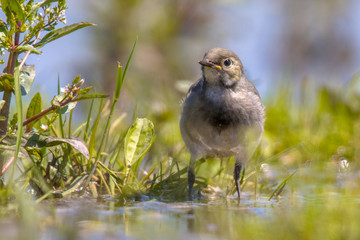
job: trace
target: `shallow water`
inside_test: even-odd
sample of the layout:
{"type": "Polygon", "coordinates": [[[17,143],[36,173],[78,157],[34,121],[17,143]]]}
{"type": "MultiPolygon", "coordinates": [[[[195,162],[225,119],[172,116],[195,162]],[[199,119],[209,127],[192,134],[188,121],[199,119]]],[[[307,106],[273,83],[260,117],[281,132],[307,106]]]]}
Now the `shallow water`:
{"type": "Polygon", "coordinates": [[[198,201],[178,202],[169,203],[156,200],[129,203],[125,206],[121,206],[117,200],[105,197],[96,199],[89,198],[73,199],[70,198],[53,201],[48,201],[41,204],[41,211],[42,219],[48,219],[41,228],[40,233],[40,239],[157,239],[232,239],[236,238],[233,227],[235,222],[242,222],[246,217],[257,215],[265,217],[271,213],[273,207],[276,203],[261,199],[256,202],[244,198],[239,205],[237,199],[216,198],[204,199],[198,201]],[[54,211],[49,211],[49,209],[54,209],[54,211]]]}
{"type": "MultiPolygon", "coordinates": [[[[88,239],[92,240],[103,239],[259,239],[348,239],[360,239],[360,230],[357,223],[360,218],[359,178],[360,174],[356,172],[330,174],[310,173],[306,171],[298,170],[295,181],[289,183],[278,199],[268,200],[271,193],[265,188],[259,191],[255,202],[255,190],[247,186],[248,191],[242,192],[242,198],[240,204],[236,198],[206,195],[196,201],[172,201],[164,199],[151,199],[147,196],[142,197],[142,201],[132,201],[125,203],[105,195],[97,198],[76,196],[59,199],[45,200],[36,205],[33,200],[17,202],[20,207],[14,207],[11,214],[2,214],[0,220],[0,239],[88,239]]],[[[12,208],[8,204],[7,211],[12,208]]]]}

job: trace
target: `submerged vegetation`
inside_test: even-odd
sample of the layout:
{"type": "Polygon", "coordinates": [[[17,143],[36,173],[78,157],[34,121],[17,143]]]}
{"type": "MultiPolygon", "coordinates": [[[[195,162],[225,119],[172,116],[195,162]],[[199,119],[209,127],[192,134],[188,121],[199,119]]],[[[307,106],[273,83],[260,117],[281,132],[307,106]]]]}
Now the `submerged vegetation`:
{"type": "MultiPolygon", "coordinates": [[[[166,202],[185,201],[187,192],[187,163],[189,155],[181,139],[178,124],[180,106],[165,117],[149,112],[147,118],[138,117],[136,108],[132,117],[116,108],[126,75],[136,50],[136,41],[125,65],[119,64],[115,90],[112,97],[101,94],[89,93],[92,87],[85,87],[85,81],[78,76],[64,88],[58,80],[58,93],[45,108],[40,93],[35,93],[26,109],[21,97],[30,92],[35,73],[35,67],[25,65],[28,54],[41,54],[39,49],[46,44],[81,28],[93,25],[85,22],[56,28],[59,22],[64,22],[65,1],[41,1],[1,0],[1,7],[6,16],[6,21],[1,20],[0,47],[8,53],[4,72],[0,77],[0,89],[3,93],[1,117],[0,158],[1,175],[0,198],[0,215],[5,219],[11,212],[20,219],[21,228],[20,235],[35,238],[41,222],[37,209],[51,204],[46,199],[74,197],[83,202],[82,196],[104,200],[111,199],[105,205],[114,210],[119,207],[136,205],[138,201],[156,200],[166,202]],[[88,101],[87,114],[78,126],[72,121],[77,101],[88,101]],[[9,112],[9,103],[14,94],[16,109],[12,117],[9,112]],[[25,53],[23,59],[18,58],[25,53]]],[[[198,225],[197,233],[205,233],[207,224],[216,224],[215,235],[230,238],[241,236],[245,239],[332,238],[359,239],[360,233],[355,224],[360,217],[359,206],[360,106],[360,77],[356,75],[344,86],[317,86],[305,80],[295,87],[289,84],[278,86],[273,95],[264,98],[267,115],[263,140],[247,167],[242,183],[244,207],[264,210],[267,214],[250,214],[235,206],[232,199],[235,192],[232,175],[233,159],[227,161],[216,159],[198,162],[194,193],[200,196],[194,203],[210,203],[213,196],[228,204],[236,214],[221,211],[218,203],[211,213],[196,208],[183,214],[199,214],[192,218],[198,225]]],[[[136,232],[129,230],[128,235],[138,236],[136,232]]],[[[67,232],[70,226],[62,226],[67,232]]],[[[123,224],[130,224],[124,220],[123,224]]],[[[126,212],[120,215],[127,216],[126,212]]]]}

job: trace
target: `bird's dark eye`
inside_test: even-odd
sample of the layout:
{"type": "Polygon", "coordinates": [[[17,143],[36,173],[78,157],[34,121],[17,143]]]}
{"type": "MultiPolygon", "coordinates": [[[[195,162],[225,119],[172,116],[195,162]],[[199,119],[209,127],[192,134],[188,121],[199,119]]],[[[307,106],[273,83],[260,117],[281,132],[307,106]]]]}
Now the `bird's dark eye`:
{"type": "Polygon", "coordinates": [[[228,67],[229,66],[233,63],[232,62],[230,59],[226,59],[223,64],[224,64],[224,66],[228,67]]]}

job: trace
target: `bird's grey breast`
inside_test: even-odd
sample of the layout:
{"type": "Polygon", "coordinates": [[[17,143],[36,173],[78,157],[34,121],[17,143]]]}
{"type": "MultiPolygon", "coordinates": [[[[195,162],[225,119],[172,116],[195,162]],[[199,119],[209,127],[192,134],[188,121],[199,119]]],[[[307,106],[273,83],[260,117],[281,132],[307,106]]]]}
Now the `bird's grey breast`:
{"type": "Polygon", "coordinates": [[[220,132],[230,127],[234,127],[249,126],[258,121],[262,121],[262,113],[263,111],[261,101],[259,105],[259,96],[254,93],[246,91],[235,91],[232,89],[226,89],[222,91],[218,91],[215,89],[210,89],[202,92],[200,96],[201,100],[201,104],[199,110],[203,120],[220,132]]]}

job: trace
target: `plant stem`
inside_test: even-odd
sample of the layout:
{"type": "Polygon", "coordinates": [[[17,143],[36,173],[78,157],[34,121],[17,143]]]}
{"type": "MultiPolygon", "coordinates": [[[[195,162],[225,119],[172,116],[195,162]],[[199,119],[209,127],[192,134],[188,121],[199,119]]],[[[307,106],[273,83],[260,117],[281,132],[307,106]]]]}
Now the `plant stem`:
{"type": "MultiPolygon", "coordinates": [[[[52,106],[31,117],[27,119],[23,122],[23,126],[25,126],[31,122],[36,120],[47,114],[52,111],[56,109],[57,108],[59,107],[53,105],[52,106]]],[[[60,104],[60,108],[64,106],[73,101],[75,100],[73,99],[69,99],[60,104]]]]}
{"type": "Polygon", "coordinates": [[[5,90],[3,96],[3,100],[5,100],[5,104],[4,105],[0,112],[0,116],[5,117],[6,119],[2,121],[0,121],[0,136],[1,136],[5,135],[7,131],[8,119],[10,105],[11,97],[12,92],[8,90],[5,90]]]}
{"type": "MultiPolygon", "coordinates": [[[[3,100],[6,102],[0,112],[0,116],[4,117],[5,119],[4,121],[0,121],[0,136],[5,135],[7,131],[8,120],[9,114],[10,106],[12,91],[10,90],[5,90],[3,96],[3,100]]],[[[14,72],[16,64],[17,59],[19,55],[19,53],[12,50],[9,55],[7,67],[7,73],[13,75],[14,75],[14,72]]],[[[15,33],[15,37],[14,46],[16,47],[19,42],[20,35],[20,31],[15,33]]]]}

